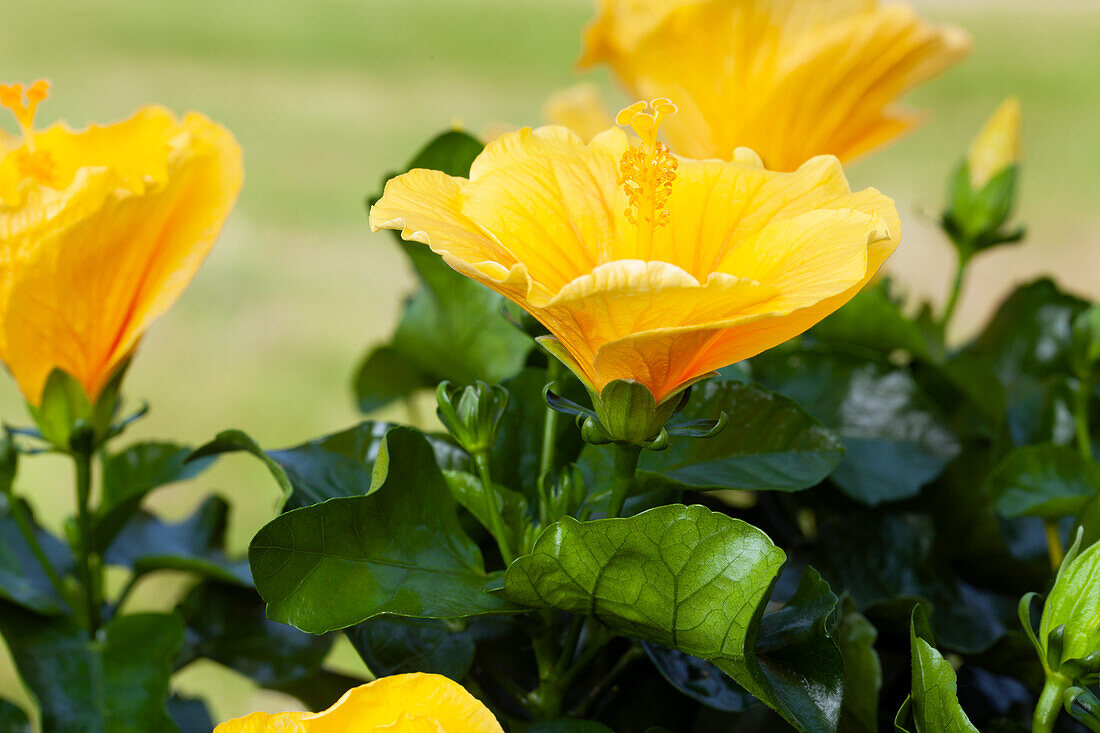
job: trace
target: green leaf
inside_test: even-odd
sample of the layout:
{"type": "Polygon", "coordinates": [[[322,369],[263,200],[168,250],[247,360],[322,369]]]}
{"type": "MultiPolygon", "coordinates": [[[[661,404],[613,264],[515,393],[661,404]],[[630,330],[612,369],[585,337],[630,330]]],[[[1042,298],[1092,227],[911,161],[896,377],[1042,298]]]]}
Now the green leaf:
{"type": "MultiPolygon", "coordinates": [[[[487,507],[483,497],[483,487],[479,478],[465,471],[445,471],[444,476],[451,493],[455,500],[472,514],[487,529],[491,527],[487,507]]],[[[504,528],[507,541],[515,547],[517,537],[522,539],[529,523],[527,499],[521,494],[494,483],[494,487],[497,509],[504,519],[504,528]]]]}
{"type": "Polygon", "coordinates": [[[121,531],[105,553],[105,562],[130,568],[137,576],[160,570],[172,570],[188,572],[229,583],[251,586],[251,579],[246,561],[232,561],[224,553],[224,540],[229,507],[221,497],[211,496],[204,501],[192,516],[179,523],[167,523],[150,513],[143,511],[121,531]]]}
{"type": "MultiPolygon", "coordinates": [[[[15,519],[11,514],[8,495],[0,493],[0,598],[14,603],[39,613],[53,615],[64,613],[67,609],[65,602],[57,593],[23,536],[15,519]]],[[[34,534],[42,550],[61,576],[73,568],[73,559],[67,546],[45,530],[32,524],[34,534]]],[[[24,501],[23,506],[26,515],[30,518],[30,510],[24,501]]]]}
{"type": "MultiPolygon", "coordinates": [[[[1058,572],[1054,586],[1045,602],[1038,636],[1044,650],[1049,652],[1048,640],[1052,632],[1063,626],[1060,661],[1053,661],[1053,665],[1076,659],[1081,659],[1100,651],[1100,543],[1096,543],[1079,552],[1080,544],[1080,539],[1067,554],[1058,572]]],[[[1094,681],[1100,678],[1100,668],[1093,670],[1094,681]]]]}
{"type": "MultiPolygon", "coordinates": [[[[241,431],[226,431],[195,451],[190,460],[216,454],[243,451],[260,458],[268,468],[284,492],[286,509],[308,506],[333,498],[366,495],[371,489],[373,466],[382,440],[392,425],[384,422],[365,421],[349,429],[318,438],[298,446],[280,450],[265,451],[252,439],[241,431]]],[[[429,437],[437,459],[446,464],[466,464],[465,452],[441,438],[429,437]]]]}
{"type": "Polygon", "coordinates": [[[581,522],[568,517],[544,530],[530,554],[519,557],[507,570],[502,595],[518,603],[593,616],[615,632],[672,648],[711,662],[802,730],[828,730],[835,727],[840,705],[839,652],[824,629],[829,599],[822,596],[822,586],[835,605],[835,598],[816,574],[808,572],[798,593],[782,611],[760,618],[785,556],[762,532],[739,520],[696,506],[666,505],[626,518],[581,522]],[[789,686],[802,664],[813,685],[799,678],[796,690],[789,686]],[[830,675],[818,675],[834,660],[836,664],[830,675]],[[758,634],[763,646],[755,648],[758,634]]]}
{"type": "Polygon", "coordinates": [[[760,703],[712,663],[677,650],[643,641],[643,647],[651,660],[666,681],[682,693],[710,708],[727,712],[740,713],[760,703]]]}
{"type": "Polygon", "coordinates": [[[0,627],[21,677],[36,699],[41,713],[43,730],[53,733],[175,733],[178,729],[167,713],[166,706],[172,663],[182,643],[184,634],[182,622],[175,614],[151,613],[134,614],[114,619],[101,629],[94,640],[67,619],[46,619],[9,605],[0,610],[0,627]]]}
{"type": "Polygon", "coordinates": [[[1100,699],[1092,691],[1078,687],[1071,687],[1064,693],[1064,706],[1067,712],[1075,719],[1096,733],[1100,733],[1100,699]]]}
{"type": "Polygon", "coordinates": [[[1100,494],[1100,465],[1086,460],[1075,450],[1063,446],[1047,444],[1013,448],[993,471],[989,480],[998,513],[1005,517],[1034,516],[1053,520],[1068,515],[1077,515],[1092,499],[1100,494]]]}
{"type": "MultiPolygon", "coordinates": [[[[406,303],[401,320],[391,342],[372,351],[357,372],[354,386],[360,409],[367,413],[421,387],[429,387],[448,379],[461,384],[471,384],[478,380],[496,384],[517,373],[522,367],[533,344],[532,340],[510,324],[502,315],[503,297],[453,270],[424,244],[402,242],[402,246],[420,280],[420,288],[406,303]]],[[[481,143],[463,132],[452,131],[440,135],[415,157],[408,167],[441,170],[453,176],[468,176],[470,165],[482,148],[481,143]]]]}
{"type": "Polygon", "coordinates": [[[350,626],[382,614],[427,618],[453,618],[516,611],[512,605],[483,591],[491,576],[486,574],[479,549],[461,530],[456,514],[456,504],[437,465],[432,447],[423,435],[409,428],[392,428],[379,448],[374,471],[376,489],[368,496],[334,499],[284,514],[261,529],[251,543],[249,558],[256,586],[268,604],[268,617],[315,634],[350,626]]]}
{"type": "Polygon", "coordinates": [[[473,662],[476,649],[473,636],[466,631],[452,628],[441,620],[382,616],[344,630],[345,634],[373,674],[379,677],[414,672],[439,674],[460,682],[465,678],[473,662]]]}
{"type": "MultiPolygon", "coordinates": [[[[503,383],[511,396],[499,429],[496,443],[490,455],[491,473],[494,481],[522,493],[530,499],[536,499],[545,421],[548,408],[542,392],[550,380],[545,369],[528,367],[503,383]]],[[[584,444],[573,420],[559,415],[556,420],[556,428],[553,442],[554,460],[551,470],[552,477],[578,458],[584,444]]],[[[566,398],[579,402],[587,401],[587,395],[580,383],[569,374],[564,374],[555,382],[555,392],[566,398]]]]}
{"type": "Polygon", "coordinates": [[[263,601],[254,590],[212,581],[204,581],[193,588],[178,606],[187,628],[187,661],[199,657],[209,659],[248,677],[264,688],[281,689],[318,672],[332,646],[333,636],[315,636],[265,618],[263,601]]]}
{"type": "Polygon", "coordinates": [[[843,588],[864,612],[873,609],[887,615],[897,615],[900,605],[907,614],[913,602],[924,601],[932,607],[934,620],[946,647],[965,653],[979,653],[987,650],[1016,625],[1016,599],[977,588],[956,577],[950,565],[937,555],[937,528],[931,517],[919,514],[860,511],[846,514],[820,528],[811,557],[834,587],[843,588]]]}
{"type": "Polygon", "coordinates": [[[811,335],[823,343],[889,356],[898,351],[906,352],[917,358],[930,360],[936,347],[930,344],[927,334],[916,321],[907,317],[902,313],[900,303],[890,295],[890,282],[885,282],[863,289],[841,308],[812,329],[811,335]]]}
{"type": "Polygon", "coordinates": [[[680,415],[683,420],[716,419],[723,411],[729,418],[727,427],[715,437],[700,439],[673,439],[670,449],[658,452],[644,451],[639,465],[640,481],[651,487],[661,486],[679,489],[733,489],[795,491],[814,486],[825,478],[841,461],[845,449],[838,438],[791,400],[759,386],[727,382],[705,382],[696,386],[690,401],[680,415]]]}
{"type": "MultiPolygon", "coordinates": [[[[912,663],[912,690],[910,699],[905,702],[911,710],[917,733],[978,733],[958,703],[956,675],[953,668],[934,647],[927,621],[919,606],[914,609],[910,632],[912,663]]],[[[899,724],[903,717],[899,711],[899,724]]],[[[899,730],[906,730],[898,724],[899,730]]]]}
{"type": "Polygon", "coordinates": [[[862,503],[873,505],[913,497],[924,486],[939,476],[960,450],[958,440],[944,422],[936,407],[916,383],[909,371],[839,353],[799,352],[759,358],[753,362],[755,375],[766,386],[791,398],[840,436],[846,449],[844,457],[830,478],[846,495],[862,503]]]}
{"type": "Polygon", "coordinates": [[[176,482],[190,479],[198,475],[212,463],[212,457],[187,461],[193,450],[187,447],[168,442],[145,442],[133,445],[106,458],[103,470],[103,497],[94,519],[93,547],[100,552],[107,547],[122,527],[138,510],[144,497],[157,488],[176,482]]]}
{"type": "Polygon", "coordinates": [[[0,699],[0,733],[32,733],[31,724],[25,712],[13,703],[4,699],[0,699]]]}
{"type": "Polygon", "coordinates": [[[882,667],[874,645],[878,635],[876,628],[859,612],[850,597],[843,600],[838,637],[844,660],[844,695],[839,728],[840,733],[876,733],[878,729],[879,694],[882,687],[882,667]]]}

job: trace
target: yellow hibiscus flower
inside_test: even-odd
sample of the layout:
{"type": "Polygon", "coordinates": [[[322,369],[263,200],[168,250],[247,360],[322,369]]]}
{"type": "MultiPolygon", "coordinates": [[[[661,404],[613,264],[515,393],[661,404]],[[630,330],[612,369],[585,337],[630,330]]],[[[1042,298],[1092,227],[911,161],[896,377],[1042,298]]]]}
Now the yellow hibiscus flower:
{"type": "Polygon", "coordinates": [[[790,171],[814,155],[831,154],[847,162],[891,141],[915,127],[922,117],[894,104],[904,92],[950,67],[969,51],[970,37],[958,27],[929,25],[904,4],[880,4],[875,0],[699,0],[664,3],[633,0],[600,0],[599,15],[587,32],[582,64],[607,63],[634,97],[666,96],[677,100],[682,113],[666,126],[666,137],[675,151],[691,157],[729,159],[738,146],[752,147],[770,169],[790,171]]]}
{"type": "Polygon", "coordinates": [[[412,673],[386,677],[350,690],[328,710],[318,713],[291,712],[274,714],[256,713],[223,723],[216,727],[214,733],[370,733],[374,731],[389,733],[503,733],[503,729],[488,709],[461,686],[445,677],[433,674],[412,673]]]}
{"type": "Polygon", "coordinates": [[[718,368],[752,356],[797,335],[847,302],[874,274],[898,244],[899,224],[893,201],[873,189],[852,193],[836,157],[815,157],[790,174],[766,170],[753,152],[738,148],[731,161],[681,159],[656,139],[659,124],[675,109],[668,100],[655,100],[651,111],[641,102],[620,113],[619,122],[631,125],[642,139],[637,145],[621,128],[608,129],[587,143],[565,127],[526,128],[495,140],[474,160],[468,180],[421,168],[391,179],[369,215],[372,230],[397,229],[405,239],[426,244],[457,271],[484,284],[519,304],[552,333],[543,342],[597,394],[612,380],[633,380],[647,387],[658,404],[718,368]]]}
{"type": "Polygon", "coordinates": [[[200,114],[190,113],[181,120],[163,108],[146,106],[127,121],[75,131],[60,123],[40,132],[32,126],[37,106],[47,95],[47,83],[42,80],[25,89],[20,85],[0,85],[0,104],[14,111],[22,131],[21,138],[0,131],[0,345],[0,353],[30,404],[38,405],[47,377],[56,367],[78,381],[93,403],[120,365],[125,362],[152,321],[170,307],[190,281],[211,248],[237,196],[242,180],[241,150],[229,132],[200,114]]]}

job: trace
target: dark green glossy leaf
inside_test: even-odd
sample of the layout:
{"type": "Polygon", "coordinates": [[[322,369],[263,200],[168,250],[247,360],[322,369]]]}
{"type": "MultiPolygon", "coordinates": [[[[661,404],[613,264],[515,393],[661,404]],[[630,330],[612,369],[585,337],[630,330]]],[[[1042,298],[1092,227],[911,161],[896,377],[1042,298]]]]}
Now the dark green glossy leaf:
{"type": "Polygon", "coordinates": [[[142,511],[124,527],[107,550],[104,558],[108,563],[127,567],[139,575],[161,570],[173,570],[191,572],[220,581],[250,586],[252,580],[245,560],[231,560],[224,553],[224,540],[229,508],[227,503],[219,497],[213,496],[207,498],[192,516],[179,523],[167,523],[150,513],[142,511]]]}
{"type": "Polygon", "coordinates": [[[678,650],[712,662],[741,685],[805,730],[834,729],[840,706],[840,652],[825,632],[825,619],[832,610],[822,592],[836,602],[816,573],[809,574],[788,607],[759,620],[785,556],[762,532],[743,522],[698,506],[666,505],[626,518],[580,522],[569,517],[547,528],[536,542],[532,552],[517,559],[507,570],[502,594],[515,602],[593,616],[615,632],[678,650]],[[795,690],[789,686],[801,669],[814,683],[799,679],[795,690]],[[828,675],[819,674],[836,661],[828,675]],[[763,645],[755,649],[758,633],[763,645]]]}
{"type": "Polygon", "coordinates": [[[811,335],[822,343],[861,350],[887,356],[899,351],[907,352],[917,358],[931,359],[936,345],[930,344],[928,336],[917,321],[906,317],[901,310],[900,303],[891,296],[889,282],[884,281],[874,286],[865,288],[858,293],[846,304],[812,329],[811,335]]]}
{"type": "Polygon", "coordinates": [[[940,415],[938,410],[918,386],[909,371],[839,353],[798,352],[791,354],[763,357],[754,361],[754,373],[764,385],[793,399],[840,436],[846,449],[844,457],[830,478],[845,494],[862,503],[873,505],[915,496],[922,487],[938,477],[960,450],[959,443],[940,415]]]}
{"type": "Polygon", "coordinates": [[[263,601],[254,590],[206,580],[194,587],[177,607],[187,626],[187,661],[199,657],[209,659],[245,675],[263,687],[281,689],[318,672],[332,645],[333,637],[312,635],[266,618],[263,601]]]}
{"type": "MultiPolygon", "coordinates": [[[[5,599],[42,614],[61,614],[67,609],[66,604],[58,595],[45,572],[25,540],[15,519],[11,514],[8,495],[0,494],[0,599],[5,599]]],[[[71,554],[65,545],[51,534],[33,524],[29,508],[24,501],[22,506],[32,525],[35,536],[44,553],[60,574],[65,574],[73,565],[71,554]]]]}
{"type": "Polygon", "coordinates": [[[871,609],[890,618],[907,613],[915,601],[925,601],[931,605],[935,622],[946,647],[965,653],[977,653],[988,649],[1016,625],[1015,599],[977,588],[956,577],[948,564],[936,555],[936,528],[930,517],[918,514],[857,512],[821,527],[811,558],[834,586],[845,590],[863,611],[871,609]]]}
{"type": "Polygon", "coordinates": [[[410,428],[393,428],[380,446],[374,472],[377,486],[369,496],[335,499],[286,513],[265,526],[252,541],[249,557],[257,588],[268,604],[268,617],[315,634],[350,626],[381,614],[429,618],[450,618],[515,611],[514,606],[483,591],[488,581],[478,547],[463,533],[456,515],[456,507],[427,438],[410,428]]]}
{"type": "Polygon", "coordinates": [[[1089,306],[1085,301],[1063,292],[1051,280],[1043,278],[1019,287],[999,305],[996,314],[968,350],[993,360],[998,376],[1008,389],[1011,396],[1013,386],[1023,375],[1038,378],[1055,373],[1069,372],[1068,351],[1072,336],[1072,323],[1075,317],[1089,306]]]}
{"type": "MultiPolygon", "coordinates": [[[[522,493],[529,498],[537,497],[537,481],[539,476],[545,420],[548,408],[542,392],[549,381],[546,370],[529,367],[503,383],[511,397],[503,418],[491,456],[491,470],[494,481],[522,493]]],[[[560,414],[555,421],[554,460],[550,470],[553,478],[566,466],[577,459],[584,444],[573,420],[560,414]]],[[[562,375],[553,388],[565,398],[580,402],[588,401],[582,385],[570,375],[562,375]]]]}
{"type": "Polygon", "coordinates": [[[378,617],[345,630],[346,635],[372,673],[378,676],[417,672],[439,674],[460,682],[464,679],[472,665],[476,648],[473,637],[466,631],[450,627],[446,622],[434,619],[390,617],[378,617]]]}
{"type": "Polygon", "coordinates": [[[22,679],[35,696],[41,712],[43,729],[52,733],[175,733],[178,729],[165,710],[172,664],[183,641],[183,624],[175,614],[146,613],[124,616],[111,621],[99,633],[94,641],[68,619],[45,619],[9,605],[0,610],[0,627],[22,679]]]}
{"type": "MultiPolygon", "coordinates": [[[[927,622],[923,618],[923,611],[918,607],[914,611],[911,627],[912,685],[911,697],[905,704],[911,712],[917,733],[978,733],[958,702],[956,674],[953,668],[936,649],[927,622]]],[[[905,706],[898,716],[899,730],[904,730],[905,712],[905,706]]]]}
{"type": "MultiPolygon", "coordinates": [[[[496,384],[520,371],[533,344],[532,340],[509,323],[502,314],[503,297],[453,270],[424,244],[403,242],[402,246],[420,280],[420,288],[406,303],[401,320],[390,343],[371,352],[357,372],[355,380],[356,397],[361,410],[370,411],[420,387],[432,386],[447,379],[462,384],[471,384],[478,380],[496,384]]],[[[452,131],[439,136],[415,157],[408,167],[442,170],[450,175],[467,177],[470,165],[482,148],[482,144],[465,133],[452,131]]]]}
{"type": "Polygon", "coordinates": [[[770,392],[760,386],[716,381],[697,385],[689,402],[677,420],[716,419],[723,411],[728,417],[728,425],[714,437],[702,439],[673,439],[670,449],[657,452],[645,451],[640,462],[641,480],[649,485],[683,489],[731,489],[797,491],[818,484],[837,466],[844,454],[844,449],[838,438],[788,398],[770,392]]]}
{"type": "Polygon", "coordinates": [[[32,733],[31,724],[25,712],[13,703],[7,700],[0,699],[0,733],[32,733]]]}
{"type": "Polygon", "coordinates": [[[198,698],[186,698],[173,694],[167,702],[168,713],[179,729],[180,733],[209,733],[214,727],[215,723],[204,701],[198,698]]]}
{"type": "Polygon", "coordinates": [[[110,455],[104,462],[103,475],[103,498],[96,511],[93,544],[98,552],[107,547],[123,526],[138,510],[144,497],[157,488],[176,482],[191,479],[207,468],[213,461],[212,457],[187,461],[192,452],[189,447],[163,442],[146,442],[133,445],[118,453],[110,455]]]}
{"type": "MultiPolygon", "coordinates": [[[[367,495],[371,488],[373,466],[382,440],[392,425],[384,422],[365,421],[349,429],[325,436],[294,447],[266,452],[247,435],[239,431],[227,431],[218,435],[216,439],[196,450],[192,458],[229,452],[244,451],[261,459],[271,472],[287,497],[285,508],[290,509],[311,505],[333,498],[367,495]]],[[[465,464],[465,455],[459,448],[440,438],[429,437],[438,461],[449,464],[465,464]]]]}
{"type": "Polygon", "coordinates": [[[874,645],[878,635],[874,626],[857,610],[854,602],[849,598],[845,598],[842,607],[838,637],[844,660],[844,694],[839,729],[840,733],[877,733],[878,727],[879,693],[882,686],[882,667],[874,645]]]}
{"type": "Polygon", "coordinates": [[[1057,445],[1048,444],[1019,447],[1010,451],[990,476],[990,484],[998,513],[1006,517],[1032,516],[1054,519],[1069,515],[1078,515],[1090,501],[1100,494],[1100,465],[1083,459],[1077,450],[1057,445]]]}
{"type": "Polygon", "coordinates": [[[668,682],[679,691],[710,708],[735,713],[743,712],[759,702],[712,663],[679,651],[643,641],[643,646],[652,662],[668,682]]]}

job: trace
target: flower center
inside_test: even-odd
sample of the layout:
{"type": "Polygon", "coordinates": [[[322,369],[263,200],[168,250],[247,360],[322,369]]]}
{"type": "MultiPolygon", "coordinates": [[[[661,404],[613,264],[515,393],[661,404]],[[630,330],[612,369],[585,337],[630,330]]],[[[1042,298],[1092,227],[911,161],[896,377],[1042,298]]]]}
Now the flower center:
{"type": "Polygon", "coordinates": [[[646,260],[651,259],[653,232],[668,223],[669,212],[664,206],[671,194],[678,163],[668,147],[656,138],[664,117],[677,112],[676,106],[667,98],[657,98],[648,103],[639,101],[620,111],[616,118],[617,124],[631,127],[641,140],[640,144],[627,149],[620,160],[620,183],[629,198],[629,205],[625,213],[628,219],[637,226],[638,246],[637,258],[646,260]]]}
{"type": "Polygon", "coordinates": [[[18,170],[22,177],[32,179],[38,183],[49,184],[53,181],[56,165],[48,152],[35,150],[33,122],[38,105],[48,97],[49,83],[45,80],[38,80],[25,89],[22,84],[0,85],[0,105],[12,111],[18,121],[23,138],[24,145],[12,153],[18,170]]]}

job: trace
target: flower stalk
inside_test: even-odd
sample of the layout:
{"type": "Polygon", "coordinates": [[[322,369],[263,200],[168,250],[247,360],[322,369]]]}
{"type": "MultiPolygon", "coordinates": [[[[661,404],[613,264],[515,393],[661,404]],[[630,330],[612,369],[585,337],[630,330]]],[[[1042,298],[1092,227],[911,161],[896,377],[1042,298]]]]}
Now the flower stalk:
{"type": "Polygon", "coordinates": [[[634,444],[622,443],[614,443],[614,453],[613,476],[610,497],[606,513],[607,518],[620,517],[626,499],[633,489],[637,467],[640,457],[642,448],[634,444]]]}

